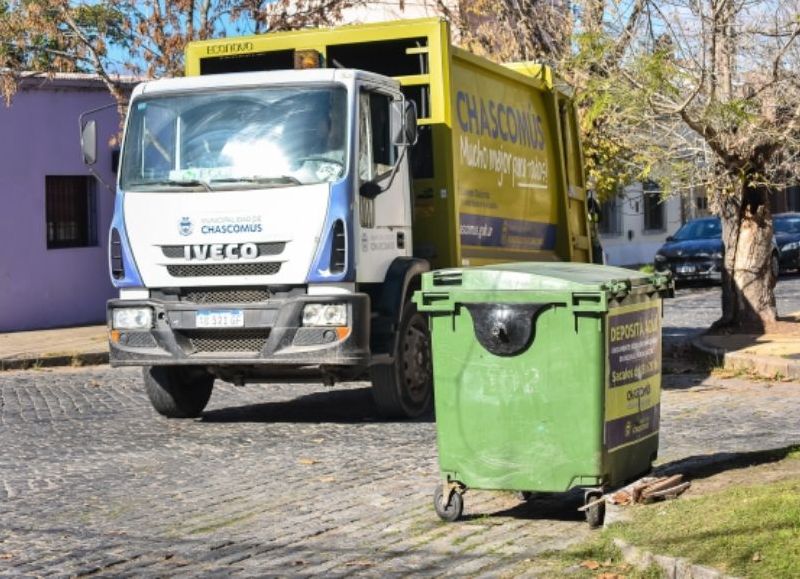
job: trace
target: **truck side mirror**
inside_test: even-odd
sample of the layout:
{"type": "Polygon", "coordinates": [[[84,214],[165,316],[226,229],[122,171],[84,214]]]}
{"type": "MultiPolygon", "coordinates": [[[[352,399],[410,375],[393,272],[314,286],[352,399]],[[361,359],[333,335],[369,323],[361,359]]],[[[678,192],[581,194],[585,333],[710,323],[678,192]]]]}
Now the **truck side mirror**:
{"type": "Polygon", "coordinates": [[[418,137],[417,115],[416,104],[414,101],[406,101],[405,116],[405,133],[406,145],[413,146],[417,143],[418,137]]]}
{"type": "Polygon", "coordinates": [[[413,146],[417,140],[417,123],[416,106],[413,101],[398,100],[391,103],[390,119],[393,142],[394,146],[413,146]]]}
{"type": "Polygon", "coordinates": [[[86,122],[81,129],[81,146],[83,158],[83,162],[87,165],[92,165],[96,163],[97,157],[96,134],[96,121],[93,119],[86,122]]]}

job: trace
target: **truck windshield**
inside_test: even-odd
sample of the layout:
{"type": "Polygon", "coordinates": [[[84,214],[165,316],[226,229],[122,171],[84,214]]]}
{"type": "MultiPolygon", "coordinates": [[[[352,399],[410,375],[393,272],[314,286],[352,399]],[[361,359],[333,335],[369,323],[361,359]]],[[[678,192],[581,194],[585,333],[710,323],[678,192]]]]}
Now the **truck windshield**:
{"type": "Polygon", "coordinates": [[[285,87],[259,88],[138,98],[133,102],[123,150],[120,185],[123,190],[170,191],[185,190],[247,189],[312,184],[335,181],[345,173],[346,91],[338,87],[285,87]]]}

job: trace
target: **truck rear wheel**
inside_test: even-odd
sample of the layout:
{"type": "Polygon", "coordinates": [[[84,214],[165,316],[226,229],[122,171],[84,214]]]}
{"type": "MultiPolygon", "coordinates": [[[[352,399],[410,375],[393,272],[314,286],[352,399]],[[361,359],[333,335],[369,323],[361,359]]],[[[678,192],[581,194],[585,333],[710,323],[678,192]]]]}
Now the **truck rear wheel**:
{"type": "Polygon", "coordinates": [[[152,405],[157,412],[169,418],[192,418],[200,416],[208,402],[212,392],[215,377],[199,367],[175,367],[155,366],[143,368],[145,390],[152,405]]]}
{"type": "Polygon", "coordinates": [[[390,365],[377,365],[372,368],[371,373],[373,398],[381,415],[387,418],[416,418],[431,411],[433,399],[433,379],[431,349],[431,339],[426,317],[417,311],[415,303],[407,302],[398,329],[394,355],[394,363],[390,365]]]}

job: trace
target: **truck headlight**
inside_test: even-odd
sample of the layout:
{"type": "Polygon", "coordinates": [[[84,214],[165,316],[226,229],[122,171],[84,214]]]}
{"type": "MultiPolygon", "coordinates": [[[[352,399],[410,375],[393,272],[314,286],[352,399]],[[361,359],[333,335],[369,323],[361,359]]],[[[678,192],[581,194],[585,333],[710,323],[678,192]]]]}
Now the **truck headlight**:
{"type": "Polygon", "coordinates": [[[346,304],[306,304],[303,309],[302,326],[347,326],[347,309],[346,304]]]}
{"type": "Polygon", "coordinates": [[[135,330],[152,329],[153,317],[153,312],[151,308],[146,307],[140,308],[121,308],[113,310],[112,324],[114,329],[135,330]]]}
{"type": "Polygon", "coordinates": [[[663,255],[659,253],[657,253],[656,255],[655,253],[654,261],[657,262],[662,262],[666,261],[666,257],[663,255]]]}

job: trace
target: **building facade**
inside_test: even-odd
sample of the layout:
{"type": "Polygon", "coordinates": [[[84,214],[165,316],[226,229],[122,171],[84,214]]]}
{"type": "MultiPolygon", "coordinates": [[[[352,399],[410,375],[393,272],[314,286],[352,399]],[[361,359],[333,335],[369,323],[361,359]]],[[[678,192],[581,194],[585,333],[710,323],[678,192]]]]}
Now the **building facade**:
{"type": "MultiPolygon", "coordinates": [[[[114,294],[108,271],[107,250],[108,230],[114,202],[114,193],[98,181],[83,163],[79,140],[79,116],[83,112],[110,104],[114,101],[100,80],[89,75],[60,74],[51,79],[29,77],[23,81],[10,106],[0,105],[0,301],[0,332],[59,327],[104,322],[106,301],[114,294]]],[[[98,160],[93,170],[113,189],[115,181],[110,140],[120,126],[115,106],[98,113],[98,160]]]]}
{"type": "Polygon", "coordinates": [[[602,204],[599,232],[607,264],[619,266],[635,266],[652,263],[656,252],[667,239],[671,235],[686,221],[709,214],[705,195],[699,191],[692,191],[682,196],[674,195],[663,198],[658,185],[652,183],[635,183],[623,189],[620,194],[602,204]]]}

